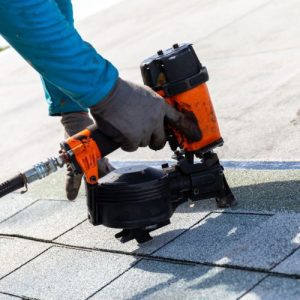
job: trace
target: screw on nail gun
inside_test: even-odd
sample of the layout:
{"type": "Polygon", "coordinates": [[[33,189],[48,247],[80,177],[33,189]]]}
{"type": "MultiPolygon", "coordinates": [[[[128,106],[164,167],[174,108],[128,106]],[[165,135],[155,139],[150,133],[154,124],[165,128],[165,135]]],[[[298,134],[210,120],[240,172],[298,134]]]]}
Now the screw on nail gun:
{"type": "Polygon", "coordinates": [[[191,44],[175,44],[172,48],[158,51],[156,55],[150,57],[141,63],[141,70],[144,84],[150,87],[164,98],[166,102],[197,122],[202,136],[195,142],[188,141],[185,136],[167,125],[166,129],[170,146],[174,153],[173,157],[176,161],[173,165],[163,164],[160,169],[143,166],[135,166],[117,169],[99,180],[98,166],[97,161],[120,147],[93,125],[62,142],[60,156],[46,161],[0,185],[0,197],[20,188],[38,179],[42,179],[67,164],[71,165],[74,172],[84,173],[85,177],[87,196],[88,216],[91,224],[123,229],[116,235],[123,243],[135,238],[140,244],[151,239],[150,232],[170,223],[170,219],[178,206],[187,201],[195,202],[202,199],[215,198],[219,207],[226,207],[234,205],[236,201],[229,187],[223,172],[223,167],[220,163],[217,154],[213,152],[214,148],[222,146],[223,142],[214,110],[206,83],[209,79],[207,70],[200,62],[191,44]]]}

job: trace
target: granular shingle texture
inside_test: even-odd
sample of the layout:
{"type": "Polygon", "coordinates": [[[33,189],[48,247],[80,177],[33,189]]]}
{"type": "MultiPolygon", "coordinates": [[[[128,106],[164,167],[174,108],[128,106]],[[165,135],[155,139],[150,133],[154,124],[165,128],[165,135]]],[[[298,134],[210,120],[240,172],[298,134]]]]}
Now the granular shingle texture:
{"type": "Polygon", "coordinates": [[[270,276],[265,279],[249,293],[242,298],[244,300],[256,300],[260,299],[267,300],[284,300],[282,299],[291,300],[295,300],[300,298],[300,280],[294,279],[289,279],[274,277],[270,276]]]}
{"type": "Polygon", "coordinates": [[[12,238],[0,237],[0,278],[2,278],[15,270],[44,251],[51,246],[46,244],[40,243],[32,243],[31,241],[18,239],[16,238],[12,238]]]}
{"type": "Polygon", "coordinates": [[[212,300],[225,298],[228,299],[235,299],[256,283],[262,278],[262,274],[253,274],[249,272],[219,268],[213,268],[202,266],[196,266],[143,260],[121,277],[95,295],[92,299],[129,299],[135,300],[140,299],[203,299],[212,300]]]}
{"type": "MultiPolygon", "coordinates": [[[[292,274],[299,275],[300,277],[300,247],[298,247],[298,250],[290,256],[283,261],[277,266],[273,269],[275,271],[287,274],[292,274]]],[[[299,243],[299,238],[298,241],[299,243]]]]}
{"type": "Polygon", "coordinates": [[[184,260],[204,262],[211,262],[218,261],[224,258],[224,250],[230,245],[238,241],[253,230],[260,224],[268,220],[269,216],[234,214],[220,214],[214,213],[175,240],[154,254],[154,255],[184,260]]]}
{"type": "Polygon", "coordinates": [[[137,262],[133,257],[117,255],[106,253],[87,251],[57,247],[53,247],[30,263],[0,281],[0,291],[41,299],[67,299],[76,299],[81,300],[86,298],[108,283],[127,269],[131,264],[137,262]]]}
{"type": "Polygon", "coordinates": [[[0,225],[0,232],[8,234],[17,234],[39,238],[46,239],[52,239],[63,233],[79,223],[86,219],[87,213],[86,203],[83,200],[74,202],[54,200],[39,200],[32,205],[1,224],[0,225]]]}
{"type": "Polygon", "coordinates": [[[171,224],[155,231],[151,235],[154,239],[146,243],[139,245],[135,239],[124,244],[123,244],[113,236],[121,229],[113,229],[102,226],[93,226],[87,221],[65,234],[56,240],[57,242],[80,246],[95,248],[107,249],[130,252],[141,253],[145,253],[149,254],[163,246],[171,240],[175,238],[200,220],[206,217],[209,212],[198,212],[190,208],[185,204],[171,219],[171,224]]]}

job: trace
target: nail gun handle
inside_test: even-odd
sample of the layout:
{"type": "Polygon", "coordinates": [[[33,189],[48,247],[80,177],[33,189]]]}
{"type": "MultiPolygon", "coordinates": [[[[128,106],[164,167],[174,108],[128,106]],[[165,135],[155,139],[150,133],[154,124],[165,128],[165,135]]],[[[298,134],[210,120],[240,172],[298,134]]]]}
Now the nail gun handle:
{"type": "Polygon", "coordinates": [[[119,144],[112,140],[112,138],[111,138],[106,135],[100,130],[98,129],[96,125],[92,125],[87,128],[91,133],[90,137],[95,141],[99,148],[101,152],[101,156],[103,157],[111,153],[119,148],[120,148],[120,144],[119,144]]]}
{"type": "Polygon", "coordinates": [[[82,173],[84,173],[86,180],[89,184],[97,184],[99,178],[98,165],[98,160],[104,157],[120,147],[120,144],[116,143],[109,137],[105,135],[102,131],[98,129],[96,125],[93,125],[88,127],[80,132],[70,137],[65,141],[61,145],[63,150],[65,150],[68,154],[68,159],[72,166],[75,171],[82,173]]]}

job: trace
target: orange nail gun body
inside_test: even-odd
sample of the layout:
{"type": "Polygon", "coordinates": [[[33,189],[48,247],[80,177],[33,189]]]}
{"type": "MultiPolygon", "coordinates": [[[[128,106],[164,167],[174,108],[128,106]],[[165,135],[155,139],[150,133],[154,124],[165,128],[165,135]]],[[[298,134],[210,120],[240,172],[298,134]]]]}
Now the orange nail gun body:
{"type": "Polygon", "coordinates": [[[190,111],[194,114],[197,120],[200,129],[203,137],[199,141],[191,143],[183,136],[179,133],[177,133],[177,137],[178,135],[182,141],[182,147],[185,151],[194,152],[200,152],[204,153],[208,150],[218,146],[222,145],[223,141],[221,137],[218,124],[207,87],[206,83],[202,83],[202,84],[187,91],[176,95],[170,98],[170,102],[174,104],[177,108],[184,112],[190,111]]]}
{"type": "Polygon", "coordinates": [[[173,105],[176,109],[185,113],[191,113],[198,124],[202,135],[200,140],[196,142],[189,142],[180,132],[175,132],[179,147],[188,152],[203,153],[207,151],[223,144],[217,120],[206,83],[209,78],[206,68],[202,66],[191,44],[184,44],[180,45],[176,44],[173,47],[164,51],[160,50],[157,54],[144,61],[141,65],[141,69],[144,83],[164,97],[169,104],[173,105]]]}

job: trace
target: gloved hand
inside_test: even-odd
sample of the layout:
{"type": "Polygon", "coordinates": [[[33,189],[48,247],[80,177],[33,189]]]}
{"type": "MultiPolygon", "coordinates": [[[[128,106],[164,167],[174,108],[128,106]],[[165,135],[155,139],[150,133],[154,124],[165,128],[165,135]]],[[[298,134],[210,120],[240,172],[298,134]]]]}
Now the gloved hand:
{"type": "MultiPolygon", "coordinates": [[[[61,121],[65,129],[65,139],[79,132],[94,123],[93,121],[86,112],[76,112],[72,113],[63,114],[61,121]]],[[[75,174],[67,165],[68,171],[66,177],[66,185],[65,187],[67,199],[73,200],[77,197],[80,187],[82,179],[83,174],[75,174]]],[[[114,169],[107,158],[104,158],[98,161],[99,175],[103,177],[114,169]]]]}
{"type": "Polygon", "coordinates": [[[196,141],[200,139],[201,135],[197,124],[187,117],[165,102],[163,98],[146,86],[140,86],[119,78],[115,87],[108,97],[94,106],[90,107],[91,112],[96,122],[98,128],[105,134],[121,145],[121,148],[126,151],[134,151],[139,147],[149,146],[152,150],[158,150],[164,147],[166,140],[164,126],[165,121],[173,127],[179,130],[191,141],[196,141]]]}

